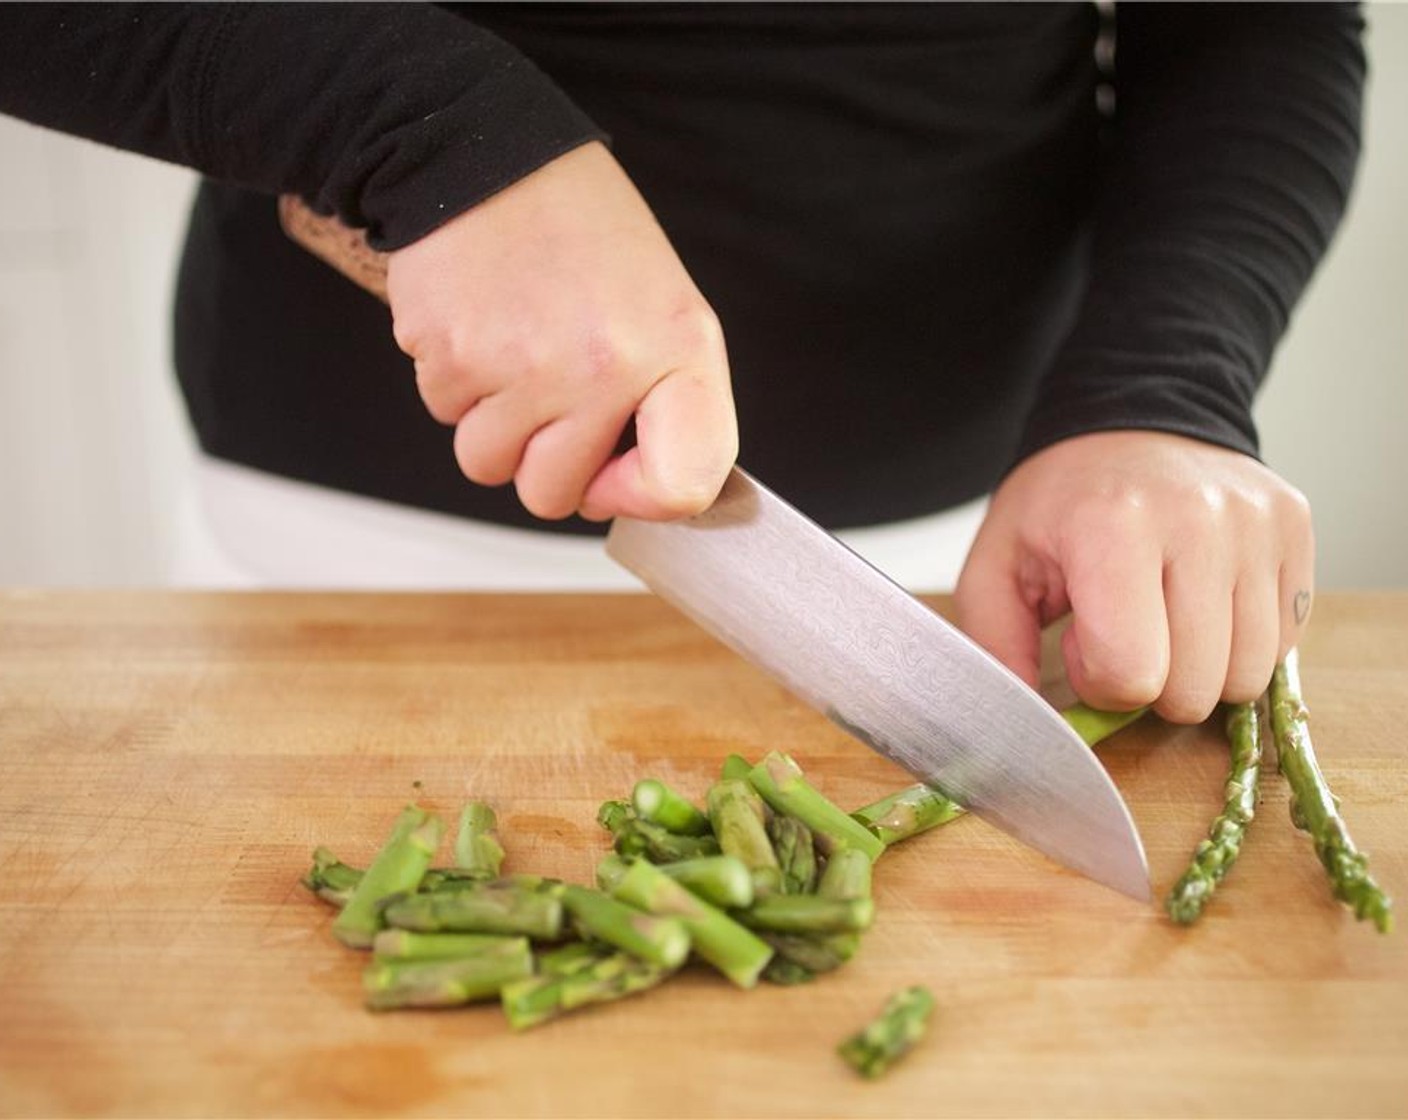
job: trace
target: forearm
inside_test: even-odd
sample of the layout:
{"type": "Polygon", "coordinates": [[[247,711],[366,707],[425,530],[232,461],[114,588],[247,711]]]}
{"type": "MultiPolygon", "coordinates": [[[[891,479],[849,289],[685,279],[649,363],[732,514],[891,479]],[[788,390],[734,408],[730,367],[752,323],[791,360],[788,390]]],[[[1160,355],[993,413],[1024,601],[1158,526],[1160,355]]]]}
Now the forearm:
{"type": "Polygon", "coordinates": [[[1330,241],[1347,203],[1359,150],[1361,98],[1365,67],[1357,8],[1344,5],[1227,5],[1130,4],[1117,8],[1115,66],[1116,108],[1096,206],[1088,290],[1072,330],[1039,392],[1021,448],[1021,458],[1070,435],[1115,428],[1159,429],[1254,454],[1258,446],[1250,406],[1294,306],[1330,241]]]}
{"type": "Polygon", "coordinates": [[[378,248],[403,246],[562,153],[602,134],[524,56],[474,24],[426,4],[53,4],[0,4],[0,113],[191,167],[212,177],[273,193],[295,192],[367,232],[378,248]]]}

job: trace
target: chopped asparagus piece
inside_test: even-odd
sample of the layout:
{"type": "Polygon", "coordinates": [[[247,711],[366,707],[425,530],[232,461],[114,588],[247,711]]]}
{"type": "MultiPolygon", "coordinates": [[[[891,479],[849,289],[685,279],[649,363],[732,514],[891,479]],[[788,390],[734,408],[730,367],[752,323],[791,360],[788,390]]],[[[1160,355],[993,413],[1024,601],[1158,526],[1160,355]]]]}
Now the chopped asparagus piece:
{"type": "Polygon", "coordinates": [[[874,918],[874,902],[868,898],[846,899],[822,897],[818,895],[768,895],[758,899],[749,910],[739,912],[735,915],[741,923],[752,929],[786,933],[860,933],[869,927],[874,918]]]}
{"type": "Polygon", "coordinates": [[[619,999],[655,986],[671,974],[671,970],[641,960],[627,953],[619,952],[603,957],[581,961],[571,971],[528,978],[505,985],[500,993],[503,1010],[511,1027],[516,1030],[523,1030],[550,1020],[568,1011],[593,1004],[619,999]]]}
{"type": "Polygon", "coordinates": [[[364,874],[363,870],[341,863],[329,849],[320,846],[313,852],[313,864],[300,883],[326,902],[339,907],[344,906],[364,874]]]}
{"type": "Polygon", "coordinates": [[[675,918],[653,915],[634,908],[604,893],[584,887],[569,885],[564,892],[562,901],[574,919],[581,934],[615,946],[660,968],[673,969],[681,965],[689,953],[690,939],[682,922],[675,918]]]}
{"type": "Polygon", "coordinates": [[[817,791],[806,779],[800,767],[787,755],[774,751],[750,771],[748,781],[775,811],[796,817],[811,829],[820,848],[826,854],[844,847],[856,847],[863,851],[874,861],[884,849],[884,844],[865,827],[817,791]]]}
{"type": "Polygon", "coordinates": [[[512,935],[469,933],[426,933],[400,929],[383,929],[376,936],[372,947],[377,958],[407,960],[436,960],[470,956],[487,949],[502,947],[506,943],[524,940],[512,935]]]}
{"type": "Polygon", "coordinates": [[[632,803],[638,819],[658,825],[675,834],[693,836],[707,835],[711,829],[708,816],[685,798],[657,779],[649,778],[638,781],[633,790],[632,803]]]}
{"type": "Polygon", "coordinates": [[[1224,803],[1222,811],[1211,824],[1207,837],[1196,846],[1190,865],[1171,890],[1165,904],[1170,917],[1177,923],[1189,924],[1197,919],[1224,876],[1238,858],[1247,827],[1254,817],[1261,756],[1260,725],[1256,704],[1248,703],[1229,707],[1224,715],[1231,756],[1229,772],[1224,785],[1224,803]]]}
{"type": "Polygon", "coordinates": [[[966,812],[964,807],[946,797],[939,790],[924,784],[915,784],[861,808],[851,814],[852,818],[862,825],[887,847],[957,818],[966,812]]]}
{"type": "Polygon", "coordinates": [[[720,779],[746,780],[748,774],[755,765],[739,754],[731,753],[725,759],[721,767],[720,779]]]}
{"type": "Polygon", "coordinates": [[[475,877],[487,880],[496,878],[500,875],[505,853],[496,836],[497,819],[493,810],[485,804],[472,801],[465,806],[461,813],[455,844],[455,858],[457,866],[475,877]]]}
{"type": "Polygon", "coordinates": [[[652,822],[640,820],[631,805],[623,801],[607,801],[600,807],[597,820],[612,834],[615,849],[621,856],[646,858],[658,863],[671,862],[719,854],[719,844],[713,835],[691,836],[676,834],[652,822]]]}
{"type": "Polygon", "coordinates": [[[808,894],[815,888],[818,867],[813,834],[806,824],[789,814],[775,813],[766,827],[781,869],[781,884],[784,894],[808,894]]]}
{"type": "Polygon", "coordinates": [[[753,878],[748,869],[741,861],[731,856],[720,855],[657,865],[660,870],[712,905],[725,909],[744,908],[752,905],[755,895],[753,878]]]}
{"type": "Polygon", "coordinates": [[[891,997],[878,1017],[838,1047],[840,1057],[866,1078],[877,1078],[908,1052],[922,1038],[934,1008],[934,997],[923,986],[912,986],[891,997]]]}
{"type": "Polygon", "coordinates": [[[781,869],[766,830],[766,811],[757,794],[747,782],[735,779],[723,779],[713,785],[707,794],[709,816],[723,854],[737,858],[748,868],[754,879],[756,889],[761,892],[780,889],[781,869]]]}
{"type": "Polygon", "coordinates": [[[514,938],[497,947],[483,949],[472,956],[439,960],[375,960],[363,973],[365,1004],[375,1010],[411,1007],[436,1007],[453,1006],[496,997],[504,985],[532,975],[532,958],[526,938],[514,938]]]}
{"type": "Polygon", "coordinates": [[[1371,920],[1380,932],[1389,932],[1392,924],[1391,900],[1369,874],[1367,856],[1356,848],[1316,759],[1309,728],[1309,712],[1303,700],[1296,650],[1292,650],[1275,670],[1270,689],[1270,709],[1280,769],[1290,786],[1293,823],[1310,835],[1316,853],[1331,882],[1334,895],[1352,908],[1357,918],[1371,920]]]}
{"type": "Polygon", "coordinates": [[[443,825],[439,818],[411,804],[399,814],[387,841],[358,882],[332,927],[333,934],[343,943],[354,948],[370,948],[377,932],[384,924],[380,906],[388,896],[416,889],[429,866],[442,836],[443,825]]]}
{"type": "Polygon", "coordinates": [[[561,936],[563,924],[563,903],[549,894],[518,888],[504,888],[395,896],[388,900],[383,912],[386,922],[394,927],[425,932],[447,931],[522,935],[538,940],[556,940],[561,936]]]}
{"type": "Polygon", "coordinates": [[[1145,707],[1123,712],[1110,712],[1093,709],[1082,703],[1078,703],[1061,711],[1061,716],[1077,733],[1087,745],[1092,747],[1141,718],[1149,710],[1145,707]]]}
{"type": "Polygon", "coordinates": [[[751,988],[773,954],[771,947],[727,915],[705,902],[650,863],[637,860],[627,871],[613,890],[615,897],[652,913],[678,917],[683,921],[696,952],[736,984],[745,988],[751,988]]]}

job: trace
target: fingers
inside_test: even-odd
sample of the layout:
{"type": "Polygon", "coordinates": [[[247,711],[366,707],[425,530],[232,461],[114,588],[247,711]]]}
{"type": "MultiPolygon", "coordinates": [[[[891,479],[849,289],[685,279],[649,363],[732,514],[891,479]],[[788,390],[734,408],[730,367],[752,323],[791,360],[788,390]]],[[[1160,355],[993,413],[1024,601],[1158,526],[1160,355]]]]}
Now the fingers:
{"type": "Polygon", "coordinates": [[[591,482],[582,498],[581,513],[590,519],[601,520],[620,515],[649,519],[667,519],[695,514],[707,508],[717,496],[738,453],[737,425],[727,379],[711,372],[678,371],[663,378],[648,392],[636,412],[637,446],[606,464],[591,482]]]}
{"type": "Polygon", "coordinates": [[[1211,715],[1224,692],[1228,676],[1233,640],[1234,592],[1227,559],[1219,540],[1209,535],[1209,539],[1196,539],[1195,546],[1179,552],[1165,570],[1164,585],[1169,637],[1169,670],[1164,686],[1154,705],[1156,713],[1174,723],[1200,723],[1211,715]]]}
{"type": "Polygon", "coordinates": [[[1115,510],[1097,522],[1075,524],[1063,567],[1073,618],[1062,638],[1062,653],[1069,681],[1082,700],[1096,708],[1122,712],[1152,703],[1162,694],[1170,673],[1170,640],[1169,613],[1164,594],[1162,542],[1146,522],[1141,510],[1115,510]]]}
{"type": "Polygon", "coordinates": [[[985,526],[974,543],[954,591],[958,626],[1032,688],[1039,686],[1042,618],[1040,586],[1021,578],[1018,544],[1013,535],[997,524],[985,526]]]}

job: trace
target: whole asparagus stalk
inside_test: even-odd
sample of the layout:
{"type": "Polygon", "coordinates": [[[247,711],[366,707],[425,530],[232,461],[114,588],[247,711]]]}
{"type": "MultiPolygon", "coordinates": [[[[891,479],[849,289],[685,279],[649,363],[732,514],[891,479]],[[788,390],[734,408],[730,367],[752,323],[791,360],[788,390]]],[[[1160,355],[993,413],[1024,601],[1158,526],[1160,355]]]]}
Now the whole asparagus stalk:
{"type": "Polygon", "coordinates": [[[364,874],[362,870],[342,863],[329,849],[320,846],[313,852],[313,865],[301,880],[302,885],[324,900],[338,907],[344,906],[364,874]]]}
{"type": "Polygon", "coordinates": [[[550,1020],[573,1009],[622,998],[654,986],[671,974],[671,970],[647,962],[625,952],[617,952],[608,956],[592,959],[577,957],[571,970],[519,980],[505,985],[500,993],[503,1010],[511,1027],[516,1030],[523,1030],[550,1020]]]}
{"type": "Polygon", "coordinates": [[[613,889],[613,894],[623,901],[655,914],[675,916],[681,919],[689,933],[694,951],[740,987],[752,988],[773,954],[771,947],[727,915],[705,902],[650,863],[639,860],[632,864],[613,889]]]}
{"type": "Polygon", "coordinates": [[[414,891],[428,868],[441,839],[444,826],[439,818],[411,804],[400,813],[385,844],[356,885],[332,927],[332,932],[342,943],[355,948],[370,948],[376,934],[384,925],[381,908],[385,899],[400,892],[414,891]]]}
{"type": "Polygon", "coordinates": [[[455,844],[455,858],[457,866],[476,878],[495,879],[500,875],[505,853],[496,836],[497,820],[494,811],[487,804],[471,801],[462,809],[455,844]]]}
{"type": "Polygon", "coordinates": [[[817,791],[806,779],[800,767],[787,755],[773,750],[749,772],[748,782],[775,811],[796,817],[812,831],[821,850],[826,854],[843,847],[856,847],[863,851],[874,861],[885,847],[869,830],[817,791]]]}
{"type": "Polygon", "coordinates": [[[734,779],[722,779],[710,788],[707,798],[709,817],[723,854],[738,858],[753,875],[756,891],[763,892],[780,889],[781,868],[766,830],[766,811],[757,794],[746,781],[734,779]]]}
{"type": "Polygon", "coordinates": [[[1302,695],[1297,651],[1292,650],[1275,670],[1270,689],[1270,708],[1280,770],[1290,786],[1292,819],[1297,827],[1309,833],[1319,860],[1329,876],[1334,895],[1352,908],[1357,918],[1371,920],[1380,932],[1389,932],[1392,923],[1391,900],[1369,874],[1367,856],[1357,849],[1338,810],[1338,805],[1318,765],[1309,730],[1309,713],[1302,695]]]}
{"type": "Polygon", "coordinates": [[[658,825],[673,833],[692,836],[706,836],[711,830],[709,817],[687,799],[658,779],[646,778],[637,782],[632,792],[632,803],[638,819],[658,825]]]}
{"type": "Polygon", "coordinates": [[[815,887],[818,871],[818,864],[813,833],[803,822],[788,814],[775,813],[767,825],[767,832],[781,868],[781,889],[785,894],[809,894],[815,887]]]}
{"type": "Polygon", "coordinates": [[[365,1004],[375,1010],[411,1007],[436,1007],[453,1006],[496,997],[504,985],[532,975],[532,956],[526,939],[515,938],[495,947],[483,949],[471,956],[439,960],[375,960],[363,973],[365,1004]]]}
{"type": "Polygon", "coordinates": [[[922,986],[912,986],[892,996],[878,1017],[838,1047],[840,1057],[866,1078],[876,1078],[912,1049],[923,1036],[935,1002],[931,993],[922,986]]]}
{"type": "Polygon", "coordinates": [[[1190,924],[1197,919],[1219,883],[1238,858],[1247,827],[1255,815],[1261,754],[1260,726],[1257,708],[1253,702],[1229,707],[1224,715],[1231,756],[1230,768],[1224,787],[1224,807],[1209,828],[1208,836],[1196,846],[1190,865],[1171,890],[1164,905],[1171,918],[1181,924],[1190,924]]]}
{"type": "Polygon", "coordinates": [[[384,929],[377,933],[372,947],[377,958],[400,960],[439,960],[471,956],[484,950],[501,947],[506,943],[527,940],[510,935],[467,933],[427,933],[398,929],[384,929]]]}
{"type": "Polygon", "coordinates": [[[674,969],[681,965],[689,953],[690,941],[683,923],[676,918],[645,913],[601,892],[585,887],[570,885],[565,889],[562,900],[582,935],[607,943],[661,968],[674,969]]]}
{"type": "Polygon", "coordinates": [[[521,935],[537,940],[557,940],[563,932],[563,902],[551,894],[520,888],[494,889],[396,895],[387,900],[382,912],[387,923],[393,927],[422,932],[464,932],[521,935]]]}

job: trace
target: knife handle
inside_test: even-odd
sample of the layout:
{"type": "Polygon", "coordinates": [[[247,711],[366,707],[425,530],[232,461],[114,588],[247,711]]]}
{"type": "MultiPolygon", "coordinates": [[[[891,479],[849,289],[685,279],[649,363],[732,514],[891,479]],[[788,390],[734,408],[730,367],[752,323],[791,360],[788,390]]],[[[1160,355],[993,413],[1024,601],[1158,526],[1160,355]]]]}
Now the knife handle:
{"type": "Polygon", "coordinates": [[[281,226],[290,239],[383,302],[387,302],[387,267],[388,255],[372,248],[368,243],[364,232],[347,226],[335,216],[326,216],[316,213],[299,196],[286,194],[278,198],[278,213],[281,226]]]}

